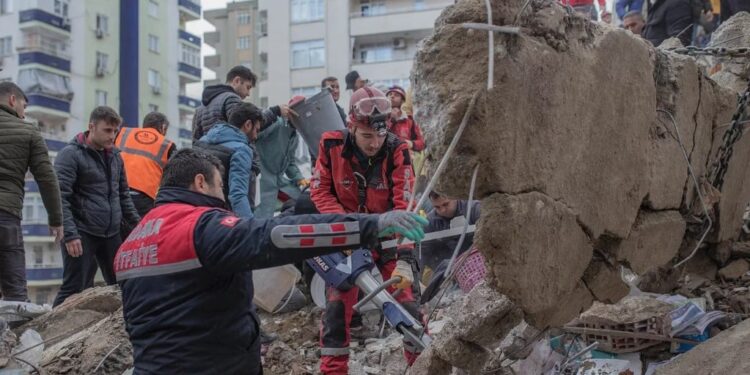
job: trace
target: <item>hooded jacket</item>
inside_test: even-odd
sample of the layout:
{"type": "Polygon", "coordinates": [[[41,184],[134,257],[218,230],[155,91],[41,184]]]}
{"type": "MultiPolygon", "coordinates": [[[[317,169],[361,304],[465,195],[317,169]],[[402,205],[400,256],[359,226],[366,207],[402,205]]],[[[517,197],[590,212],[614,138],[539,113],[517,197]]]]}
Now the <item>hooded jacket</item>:
{"type": "Polygon", "coordinates": [[[256,145],[258,152],[263,156],[260,161],[261,173],[261,180],[260,184],[261,192],[261,199],[255,214],[262,218],[272,217],[276,206],[276,198],[279,190],[284,189],[284,193],[291,194],[294,199],[299,192],[296,182],[304,178],[299,168],[295,162],[295,153],[299,144],[299,138],[295,128],[280,117],[276,122],[259,135],[256,145]]]}
{"type": "MultiPolygon", "coordinates": [[[[224,165],[227,178],[224,182],[226,187],[227,201],[234,212],[242,218],[249,219],[253,217],[252,204],[250,195],[252,185],[254,181],[252,170],[253,158],[253,152],[249,144],[247,136],[237,127],[224,123],[220,123],[212,128],[195,146],[202,149],[201,143],[212,145],[221,146],[232,151],[228,159],[228,165],[224,165]]],[[[214,154],[215,149],[205,149],[214,154]]],[[[221,161],[226,159],[217,155],[221,161]]]]}
{"type": "Polygon", "coordinates": [[[15,110],[5,105],[0,104],[0,209],[20,219],[22,215],[26,172],[30,170],[38,184],[43,202],[48,214],[48,222],[50,226],[62,226],[62,209],[58,182],[48,154],[48,150],[39,129],[19,118],[15,110]]]}
{"type": "Polygon", "coordinates": [[[55,160],[55,169],[58,177],[62,199],[64,226],[64,242],[80,238],[80,231],[99,237],[105,238],[119,235],[122,218],[131,226],[136,226],[140,218],[131,199],[124,169],[124,165],[118,149],[97,151],[87,143],[87,132],[77,134],[58,154],[55,160]]]}

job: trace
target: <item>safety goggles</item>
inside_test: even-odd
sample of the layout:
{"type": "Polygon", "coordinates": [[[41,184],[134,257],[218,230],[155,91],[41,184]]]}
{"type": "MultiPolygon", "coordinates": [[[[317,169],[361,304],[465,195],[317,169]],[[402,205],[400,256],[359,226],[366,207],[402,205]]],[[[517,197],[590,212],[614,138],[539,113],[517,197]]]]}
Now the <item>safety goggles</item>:
{"type": "Polygon", "coordinates": [[[385,97],[368,97],[360,100],[354,104],[355,113],[361,116],[371,116],[375,114],[376,110],[380,113],[389,113],[391,109],[391,103],[389,99],[385,97]]]}

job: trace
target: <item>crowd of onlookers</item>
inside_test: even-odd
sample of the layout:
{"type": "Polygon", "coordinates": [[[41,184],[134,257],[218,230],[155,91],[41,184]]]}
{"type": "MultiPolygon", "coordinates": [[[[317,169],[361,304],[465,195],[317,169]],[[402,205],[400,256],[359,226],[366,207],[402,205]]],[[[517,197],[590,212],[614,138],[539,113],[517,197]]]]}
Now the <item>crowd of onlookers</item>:
{"type": "Polygon", "coordinates": [[[684,46],[692,45],[704,48],[710,39],[710,35],[720,24],[741,11],[750,12],[750,1],[744,0],[616,0],[614,6],[617,20],[613,20],[613,15],[607,9],[605,0],[597,0],[600,11],[598,15],[593,0],[559,0],[562,4],[571,6],[574,10],[590,16],[593,20],[597,20],[625,28],[651,42],[654,46],[658,46],[665,40],[669,38],[678,38],[684,46]]]}

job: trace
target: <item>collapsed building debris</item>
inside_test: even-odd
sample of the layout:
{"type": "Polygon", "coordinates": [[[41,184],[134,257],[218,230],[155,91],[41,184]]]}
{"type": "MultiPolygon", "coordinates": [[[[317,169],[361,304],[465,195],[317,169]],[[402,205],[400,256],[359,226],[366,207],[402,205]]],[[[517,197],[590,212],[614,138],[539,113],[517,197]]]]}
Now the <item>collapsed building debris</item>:
{"type": "MultiPolygon", "coordinates": [[[[733,144],[729,164],[715,165],[716,154],[727,147],[725,134],[737,109],[737,93],[747,89],[747,74],[734,69],[748,65],[725,65],[723,78],[710,79],[706,66],[693,57],[668,51],[669,45],[656,48],[627,31],[593,23],[552,1],[491,1],[493,25],[520,27],[520,34],[496,34],[494,40],[494,70],[488,75],[486,33],[464,27],[468,23],[487,23],[487,9],[483,0],[464,0],[446,9],[436,22],[434,33],[422,42],[412,73],[418,118],[431,145],[427,158],[433,170],[451,142],[464,116],[469,116],[468,125],[435,188],[451,196],[466,196],[473,167],[480,165],[476,193],[482,200],[482,216],[475,242],[487,260],[489,285],[522,309],[524,319],[537,328],[561,326],[589,308],[594,301],[616,302],[632,289],[620,277],[623,267],[640,275],[642,290],[672,289],[684,267],[675,272],[672,266],[695,253],[705,228],[704,206],[714,223],[707,240],[711,247],[738,238],[746,205],[750,200],[750,138],[743,137],[733,144]],[[494,76],[494,87],[487,89],[487,75],[494,76]],[[660,282],[666,276],[673,284],[660,282]]],[[[466,364],[462,354],[439,350],[440,336],[418,368],[432,372],[446,364],[464,368],[482,368],[478,363],[466,364]]],[[[747,19],[736,19],[717,30],[717,40],[736,38],[737,32],[750,36],[747,19]]]]}

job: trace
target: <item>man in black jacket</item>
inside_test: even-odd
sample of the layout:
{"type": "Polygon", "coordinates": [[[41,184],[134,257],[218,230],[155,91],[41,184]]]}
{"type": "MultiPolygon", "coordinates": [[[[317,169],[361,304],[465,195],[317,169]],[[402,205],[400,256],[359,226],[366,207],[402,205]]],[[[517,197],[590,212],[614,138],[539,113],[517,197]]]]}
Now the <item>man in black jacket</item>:
{"type": "Polygon", "coordinates": [[[224,209],[220,161],[216,157],[189,149],[177,151],[165,168],[155,208],[147,214],[119,249],[114,264],[117,279],[122,289],[123,309],[126,326],[133,348],[135,374],[262,374],[260,355],[259,322],[251,303],[253,296],[252,270],[291,263],[311,257],[358,247],[362,245],[375,248],[379,243],[378,236],[397,232],[413,240],[420,240],[423,236],[422,226],[427,222],[417,215],[397,210],[381,215],[339,214],[291,216],[269,220],[243,219],[224,209]]]}
{"type": "Polygon", "coordinates": [[[697,18],[695,5],[697,0],[658,0],[648,9],[648,17],[646,25],[643,31],[643,37],[648,40],[657,48],[664,40],[673,37],[677,37],[685,47],[691,44],[695,24],[700,21],[700,10],[697,11],[697,18]]]}
{"type": "Polygon", "coordinates": [[[60,304],[69,296],[92,286],[98,263],[105,281],[110,285],[116,282],[113,267],[114,254],[121,243],[120,226],[123,217],[130,227],[134,227],[140,219],[130,196],[122,159],[114,145],[115,136],[122,121],[120,117],[112,108],[101,106],[94,109],[90,116],[88,131],[79,134],[65,147],[59,152],[54,164],[59,180],[63,206],[64,228],[64,243],[62,247],[63,265],[63,283],[54,302],[55,306],[60,304]]]}

